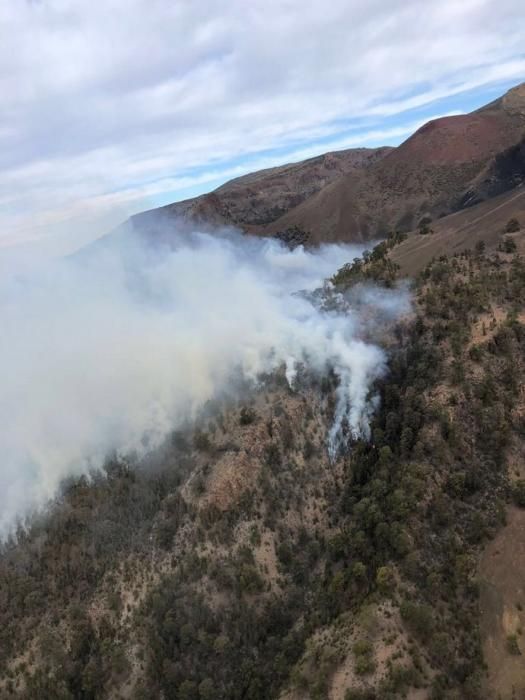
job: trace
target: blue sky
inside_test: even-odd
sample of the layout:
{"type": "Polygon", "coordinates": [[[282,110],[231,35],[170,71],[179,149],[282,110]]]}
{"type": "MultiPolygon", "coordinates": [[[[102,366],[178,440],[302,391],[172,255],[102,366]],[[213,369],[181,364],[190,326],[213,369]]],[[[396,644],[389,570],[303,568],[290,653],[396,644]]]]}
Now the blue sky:
{"type": "Polygon", "coordinates": [[[84,0],[23,1],[0,3],[0,87],[4,101],[0,115],[0,248],[14,247],[63,254],[95,238],[135,212],[204,192],[239,174],[341,148],[398,144],[428,118],[476,109],[525,79],[525,14],[519,0],[416,0],[340,0],[303,2],[298,0],[199,0],[101,0],[95,3],[84,0]]]}

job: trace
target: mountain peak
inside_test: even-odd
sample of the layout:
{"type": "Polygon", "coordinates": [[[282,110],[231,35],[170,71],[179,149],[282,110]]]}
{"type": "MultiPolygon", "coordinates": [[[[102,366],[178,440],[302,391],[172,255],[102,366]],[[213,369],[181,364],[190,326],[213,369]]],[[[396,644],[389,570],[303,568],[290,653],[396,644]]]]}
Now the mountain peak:
{"type": "Polygon", "coordinates": [[[521,113],[525,113],[525,82],[522,83],[509,90],[502,98],[503,105],[508,109],[516,109],[521,113]]]}
{"type": "Polygon", "coordinates": [[[523,82],[509,89],[505,94],[493,101],[475,111],[474,113],[502,110],[510,114],[517,114],[525,117],[525,82],[523,82]]]}

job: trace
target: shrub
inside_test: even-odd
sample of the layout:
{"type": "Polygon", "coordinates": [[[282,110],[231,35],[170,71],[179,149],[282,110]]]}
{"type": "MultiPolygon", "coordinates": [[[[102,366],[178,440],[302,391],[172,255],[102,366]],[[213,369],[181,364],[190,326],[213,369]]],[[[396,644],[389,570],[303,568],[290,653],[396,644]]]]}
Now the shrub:
{"type": "Polygon", "coordinates": [[[377,697],[374,690],[370,688],[348,688],[345,693],[344,700],[376,700],[377,697]]]}
{"type": "Polygon", "coordinates": [[[207,451],[210,449],[211,445],[208,435],[204,432],[199,430],[194,433],[193,442],[194,448],[199,451],[207,451]]]}
{"type": "Polygon", "coordinates": [[[256,593],[261,591],[264,585],[261,577],[255,567],[249,564],[242,564],[238,573],[238,580],[241,591],[248,593],[256,593]]]}
{"type": "Polygon", "coordinates": [[[206,678],[199,684],[198,688],[199,696],[200,700],[212,700],[216,697],[216,693],[213,682],[210,678],[206,678]]]}
{"type": "Polygon", "coordinates": [[[424,217],[420,222],[418,227],[418,231],[420,235],[426,235],[434,233],[433,229],[429,226],[429,224],[431,220],[429,217],[424,217]]]}
{"type": "Polygon", "coordinates": [[[433,233],[433,231],[430,227],[430,223],[432,222],[432,218],[429,216],[424,216],[419,222],[418,226],[419,234],[424,235],[433,233]]]}
{"type": "Polygon", "coordinates": [[[273,470],[280,466],[281,462],[281,455],[278,447],[275,443],[271,443],[267,445],[264,451],[264,456],[267,466],[273,470]]]}
{"type": "Polygon", "coordinates": [[[512,634],[507,636],[506,643],[506,648],[509,654],[514,655],[522,655],[518,643],[517,634],[512,634]]]}
{"type": "Polygon", "coordinates": [[[518,232],[520,229],[520,225],[519,221],[515,218],[511,218],[507,223],[505,228],[505,232],[508,233],[518,232]]]}
{"type": "Polygon", "coordinates": [[[367,640],[358,640],[353,647],[353,651],[355,659],[354,670],[357,675],[367,675],[372,673],[375,669],[375,662],[373,658],[373,645],[367,640]]]}
{"type": "Polygon", "coordinates": [[[402,618],[412,630],[415,634],[424,639],[430,638],[432,634],[433,622],[432,611],[427,605],[421,605],[407,601],[403,601],[400,607],[400,612],[402,618]]]}
{"type": "Polygon", "coordinates": [[[469,353],[469,355],[470,359],[476,362],[479,362],[482,358],[483,354],[483,350],[481,346],[479,345],[474,345],[470,348],[469,353]]]}
{"type": "Polygon", "coordinates": [[[353,652],[356,657],[360,656],[369,655],[372,653],[373,649],[372,644],[367,640],[358,640],[353,647],[353,652]]]}
{"type": "Polygon", "coordinates": [[[514,502],[516,505],[522,508],[525,508],[525,479],[519,479],[514,483],[512,490],[512,494],[514,502]]]}
{"type": "Polygon", "coordinates": [[[481,255],[485,252],[486,246],[485,241],[481,240],[480,240],[476,242],[475,247],[475,252],[477,255],[481,255]]]}
{"type": "Polygon", "coordinates": [[[368,675],[374,672],[375,668],[375,662],[372,656],[360,656],[356,658],[354,668],[355,673],[360,676],[364,675],[368,675]]]}
{"type": "Polygon", "coordinates": [[[239,418],[239,422],[241,426],[245,426],[250,424],[254,422],[256,415],[252,408],[246,407],[242,407],[239,418]]]}
{"type": "Polygon", "coordinates": [[[383,566],[378,568],[376,575],[376,583],[378,588],[381,593],[386,594],[390,593],[395,586],[395,579],[394,572],[392,568],[387,566],[383,566]]]}
{"type": "Polygon", "coordinates": [[[515,252],[517,247],[514,239],[509,236],[505,236],[505,237],[499,247],[501,251],[507,253],[511,253],[515,252]]]}

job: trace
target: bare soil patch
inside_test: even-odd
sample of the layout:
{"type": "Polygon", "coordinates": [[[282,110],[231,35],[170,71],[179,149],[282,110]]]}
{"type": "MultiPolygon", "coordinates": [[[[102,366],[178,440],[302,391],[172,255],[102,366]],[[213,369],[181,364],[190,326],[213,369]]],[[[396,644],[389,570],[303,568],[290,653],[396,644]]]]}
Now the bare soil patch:
{"type": "Polygon", "coordinates": [[[480,561],[481,596],[480,600],[481,622],[484,655],[488,668],[488,678],[491,695],[494,699],[508,700],[516,698],[525,698],[525,638],[523,631],[525,624],[525,510],[512,507],[508,510],[508,523],[487,546],[480,561]],[[519,652],[512,653],[510,640],[515,635],[519,652]]]}

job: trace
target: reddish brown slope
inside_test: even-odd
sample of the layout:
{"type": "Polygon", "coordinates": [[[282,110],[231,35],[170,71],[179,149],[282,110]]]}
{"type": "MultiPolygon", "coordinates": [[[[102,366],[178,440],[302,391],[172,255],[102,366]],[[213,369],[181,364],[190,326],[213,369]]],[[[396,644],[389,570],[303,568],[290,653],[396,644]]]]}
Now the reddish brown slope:
{"type": "MultiPolygon", "coordinates": [[[[440,217],[464,206],[469,193],[497,155],[516,144],[525,132],[525,83],[485,108],[471,114],[447,117],[428,122],[397,148],[367,169],[344,176],[284,215],[260,232],[269,233],[295,225],[311,231],[315,240],[359,240],[381,235],[390,229],[411,230],[423,216],[440,217]]],[[[485,198],[477,194],[472,202],[485,198]]]]}
{"type": "Polygon", "coordinates": [[[235,225],[250,233],[270,236],[295,226],[310,233],[312,242],[339,240],[355,241],[380,237],[391,229],[408,230],[414,229],[423,216],[430,216],[434,220],[515,187],[525,178],[525,156],[517,145],[525,132],[525,82],[485,107],[471,114],[446,117],[428,122],[396,149],[354,149],[328,154],[297,163],[261,171],[232,180],[211,193],[139,215],[133,220],[136,227],[158,234],[167,230],[155,226],[159,216],[200,225],[235,225]]]}
{"type": "Polygon", "coordinates": [[[509,136],[508,129],[501,130],[502,122],[500,113],[474,113],[470,114],[444,117],[427,122],[396,150],[390,154],[389,164],[411,162],[430,165],[452,165],[480,160],[496,153],[508,145],[509,136]]]}
{"type": "Polygon", "coordinates": [[[345,175],[371,166],[392,149],[386,147],[375,149],[351,149],[327,154],[299,162],[251,173],[228,182],[211,193],[173,204],[139,215],[134,219],[139,225],[148,223],[159,214],[163,217],[173,218],[177,217],[202,224],[220,225],[227,224],[255,231],[278,218],[310,197],[329,184],[345,175]]]}

